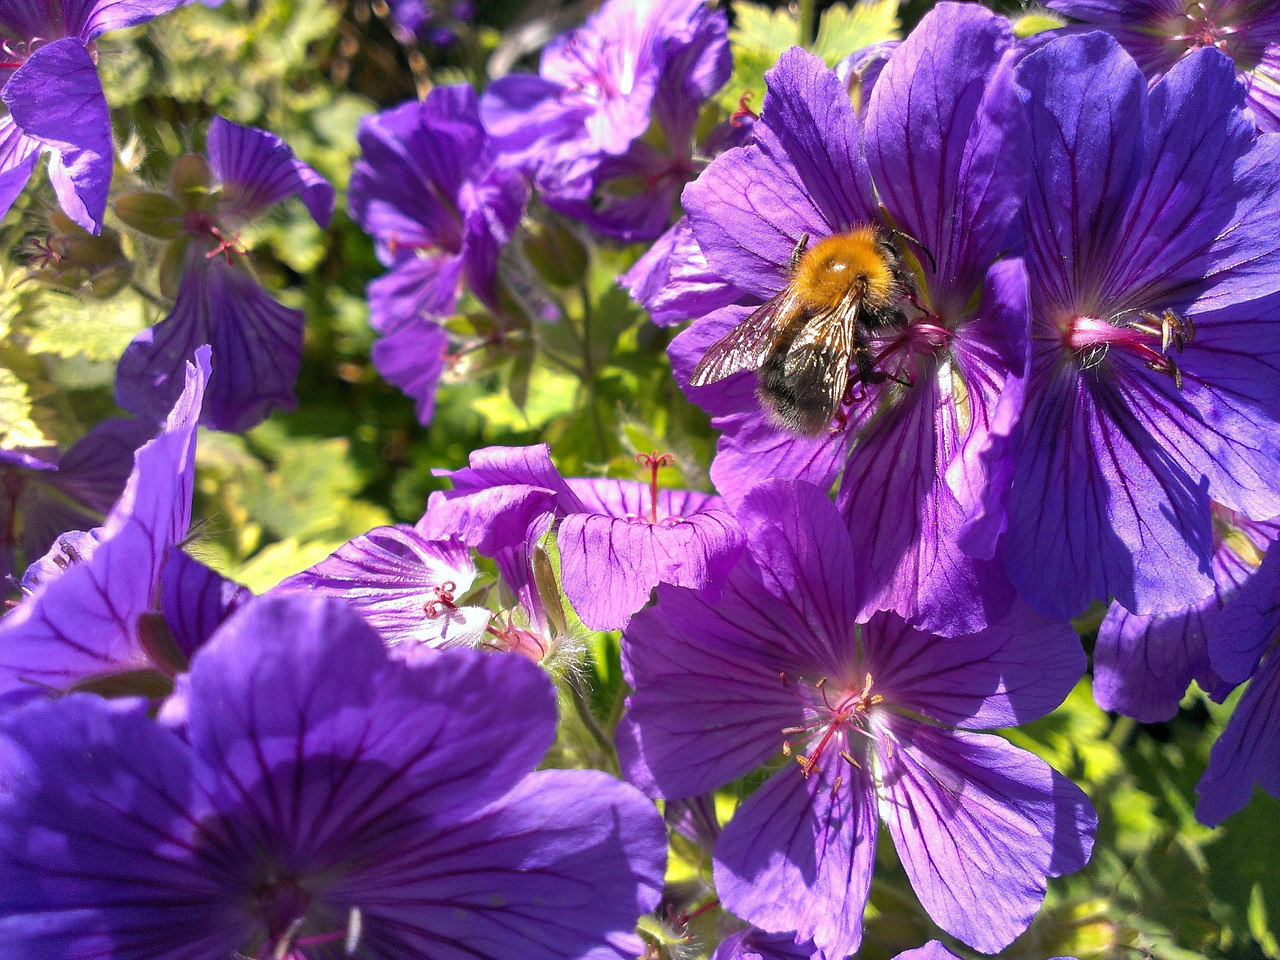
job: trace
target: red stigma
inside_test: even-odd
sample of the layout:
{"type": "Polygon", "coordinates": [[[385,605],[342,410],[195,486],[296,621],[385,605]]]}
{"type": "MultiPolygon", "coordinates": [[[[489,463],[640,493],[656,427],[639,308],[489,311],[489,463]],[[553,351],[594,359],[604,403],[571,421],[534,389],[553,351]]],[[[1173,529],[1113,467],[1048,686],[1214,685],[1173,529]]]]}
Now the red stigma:
{"type": "Polygon", "coordinates": [[[440,615],[443,610],[456,610],[455,593],[457,586],[453,581],[446,581],[433,588],[435,595],[434,599],[426,601],[423,605],[423,612],[429,618],[433,619],[440,615]]]}
{"type": "Polygon", "coordinates": [[[218,227],[211,225],[208,229],[209,234],[218,242],[215,248],[205,253],[205,258],[211,260],[220,255],[224,255],[227,263],[232,264],[234,255],[244,255],[246,251],[240,241],[240,234],[238,230],[228,238],[218,227]]]}
{"type": "Polygon", "coordinates": [[[759,115],[750,108],[749,103],[753,96],[753,91],[747,90],[741,95],[737,109],[731,116],[729,122],[735,128],[741,128],[743,119],[749,117],[753,122],[759,119],[759,115]]]}
{"type": "Polygon", "coordinates": [[[675,458],[673,454],[654,452],[636,454],[635,459],[638,464],[650,468],[650,509],[648,522],[655,525],[661,523],[658,517],[657,507],[658,493],[658,473],[661,468],[675,463],[675,458]]]}

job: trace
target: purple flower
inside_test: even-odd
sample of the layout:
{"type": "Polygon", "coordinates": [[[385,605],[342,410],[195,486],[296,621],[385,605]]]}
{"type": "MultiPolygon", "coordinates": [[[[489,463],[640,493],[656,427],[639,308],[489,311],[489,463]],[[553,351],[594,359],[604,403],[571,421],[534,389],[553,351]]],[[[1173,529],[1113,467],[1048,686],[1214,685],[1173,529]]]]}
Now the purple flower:
{"type": "MultiPolygon", "coordinates": [[[[768,92],[750,145],[723,153],[683,195],[689,223],[709,267],[736,301],[697,322],[671,345],[672,364],[681,381],[739,323],[753,346],[690,396],[715,416],[713,424],[723,431],[711,475],[718,489],[732,502],[762,478],[787,475],[828,487],[844,469],[838,501],[856,544],[862,614],[891,609],[921,627],[951,636],[980,629],[1007,610],[1012,593],[994,555],[1011,431],[1020,407],[1027,348],[1026,276],[1020,260],[1003,261],[1026,184],[1026,125],[1013,85],[1011,36],[1007,22],[979,6],[942,3],[895,50],[876,83],[862,124],[840,79],[815,57],[793,48],[766,77],[768,92]],[[846,349],[811,366],[838,408],[829,427],[803,437],[760,403],[761,369],[785,339],[751,335],[761,303],[788,293],[804,265],[825,263],[826,252],[869,248],[874,269],[887,276],[883,327],[842,299],[796,310],[807,331],[825,330],[846,349]]],[[[706,302],[718,295],[702,276],[693,301],[706,302]]]]}
{"type": "Polygon", "coordinates": [[[255,601],[225,624],[193,662],[186,693],[185,738],[149,719],[138,701],[111,703],[80,695],[24,707],[0,721],[6,788],[0,799],[0,939],[30,955],[67,958],[100,955],[168,960],[302,958],[338,955],[556,960],[636,957],[642,948],[633,923],[660,898],[666,840],[657,812],[637,791],[597,771],[532,770],[555,738],[556,710],[553,686],[537,668],[521,659],[449,650],[411,666],[392,660],[374,633],[341,602],[284,595],[255,601]]]}
{"type": "MultiPolygon", "coordinates": [[[[92,540],[73,541],[70,552],[55,544],[61,560],[47,559],[40,565],[45,574],[29,596],[0,621],[0,702],[26,698],[47,690],[61,691],[114,675],[154,672],[173,674],[178,654],[164,635],[157,635],[155,617],[166,570],[190,524],[196,426],[208,367],[208,352],[206,347],[187,368],[186,387],[160,435],[137,450],[134,467],[119,499],[92,540]],[[92,552],[83,555],[75,544],[95,543],[92,552]],[[55,579],[46,578],[50,571],[58,571],[55,579]]],[[[168,593],[186,591],[175,586],[168,593]]]]}
{"type": "Polygon", "coordinates": [[[449,474],[454,490],[433,495],[419,529],[431,539],[456,535],[489,557],[537,539],[555,522],[564,592],[586,626],[596,630],[620,629],[646,602],[657,583],[676,584],[713,595],[741,552],[742,536],[737,524],[719,497],[692,491],[658,490],[657,471],[665,461],[656,455],[644,461],[653,474],[650,483],[605,479],[564,479],[551,461],[546,444],[521,448],[488,448],[472,453],[469,467],[449,474]]]}
{"type": "Polygon", "coordinates": [[[442,648],[458,645],[474,645],[484,637],[492,614],[481,606],[457,606],[454,600],[469,591],[477,574],[468,547],[457,540],[428,540],[408,526],[379,527],[343,545],[326,560],[281,582],[272,593],[305,591],[341,598],[350,603],[389,646],[422,644],[442,648]]]}
{"type": "Polygon", "coordinates": [[[361,120],[359,135],[362,156],[353,169],[350,190],[351,217],[376,240],[378,255],[391,271],[369,285],[371,324],[382,337],[374,347],[374,364],[382,375],[416,401],[420,423],[429,423],[448,340],[438,319],[453,312],[464,283],[491,311],[500,312],[498,267],[500,251],[509,243],[524,210],[529,190],[520,175],[495,165],[495,152],[480,123],[476,93],[467,85],[435,87],[422,103],[412,102],[361,120]]]}
{"type": "Polygon", "coordinates": [[[945,930],[984,953],[1000,950],[1025,929],[1044,897],[1046,878],[1080,869],[1089,858],[1096,818],[1082,791],[1037,758],[1000,738],[972,731],[1019,724],[1043,716],[1059,704],[1083,673],[1085,657],[1072,630],[1019,607],[1001,623],[957,641],[920,633],[889,612],[859,624],[854,546],[830,501],[804,482],[774,480],[748,493],[739,512],[749,550],[714,607],[691,591],[660,586],[657,605],[635,616],[623,636],[624,670],[634,691],[619,734],[620,757],[626,777],[653,795],[672,798],[702,794],[750,773],[782,751],[790,760],[739,807],[715,848],[715,882],[724,907],[767,932],[794,932],[834,958],[858,949],[872,869],[878,818],[883,819],[908,877],[930,916],[945,930]]]}
{"type": "Polygon", "coordinates": [[[1132,613],[1149,614],[1178,610],[1209,596],[1214,589],[1210,500],[1255,521],[1280,515],[1280,351],[1276,313],[1280,240],[1273,226],[1280,211],[1280,138],[1256,137],[1228,59],[1212,49],[1190,54],[1150,88],[1130,56],[1104,33],[1058,38],[1022,61],[1020,76],[1032,121],[1035,183],[1024,215],[1032,293],[1033,355],[1003,549],[1009,574],[1025,599],[1048,616],[1068,617],[1110,594],[1132,613]]]}
{"type": "Polygon", "coordinates": [[[476,14],[471,0],[389,0],[390,13],[397,33],[402,42],[428,41],[441,46],[452,43],[457,37],[454,28],[458,22],[470,20],[476,14]]]}
{"type": "Polygon", "coordinates": [[[1229,683],[1249,682],[1223,733],[1212,747],[1209,763],[1198,786],[1197,819],[1214,827],[1247,805],[1256,785],[1280,798],[1280,658],[1274,641],[1280,628],[1280,548],[1273,543],[1253,577],[1244,584],[1235,598],[1223,607],[1208,636],[1209,659],[1213,669],[1229,683]]]}
{"type": "Polygon", "coordinates": [[[1233,60],[1236,75],[1245,88],[1247,105],[1261,130],[1280,132],[1280,9],[1270,0],[1206,0],[1188,3],[1181,0],[1048,0],[1049,8],[1110,32],[1131,54],[1146,77],[1157,77],[1200,48],[1216,48],[1233,60]]]}
{"type": "Polygon", "coordinates": [[[666,230],[678,205],[680,193],[705,165],[704,157],[733,145],[746,137],[750,126],[719,125],[699,149],[695,136],[701,108],[727,81],[732,70],[727,33],[727,18],[724,11],[699,7],[688,20],[655,25],[662,31],[661,66],[651,105],[652,134],[633,139],[622,154],[604,150],[590,165],[575,157],[566,171],[556,164],[539,163],[537,181],[542,199],[549,207],[607,237],[628,243],[654,240],[666,230]]]}
{"type": "Polygon", "coordinates": [[[1218,505],[1214,505],[1213,593],[1185,609],[1142,617],[1113,602],[1100,626],[1094,656],[1094,694],[1100,706],[1148,722],[1169,721],[1177,712],[1179,703],[1192,679],[1216,700],[1222,700],[1236,684],[1224,681],[1212,670],[1206,639],[1214,633],[1218,613],[1254,574],[1263,555],[1280,530],[1280,517],[1264,522],[1252,522],[1218,505]]]}
{"type": "Polygon", "coordinates": [[[812,942],[801,945],[794,943],[794,937],[788,934],[771,934],[748,928],[725,938],[711,955],[710,960],[823,960],[823,955],[813,947],[812,942]]]}
{"type": "Polygon", "coordinates": [[[49,177],[62,208],[73,221],[94,234],[101,230],[114,156],[108,107],[97,73],[95,40],[100,34],[146,22],[179,6],[185,0],[86,0],[0,0],[0,96],[9,111],[0,119],[0,216],[7,212],[29,178],[42,151],[50,152],[49,177]]]}
{"type": "Polygon", "coordinates": [[[15,549],[28,564],[47,553],[59,535],[74,530],[85,530],[101,523],[122,491],[131,469],[135,450],[154,434],[154,428],[138,421],[110,419],[99,424],[60,457],[55,448],[0,450],[0,582],[22,569],[14,564],[15,549]]]}
{"type": "Polygon", "coordinates": [[[183,367],[199,345],[212,345],[212,367],[201,420],[204,427],[235,432],[246,430],[265,419],[273,409],[291,409],[295,405],[294,386],[301,364],[304,313],[281,305],[261,287],[245,263],[238,230],[278,203],[298,194],[317,223],[326,226],[332,211],[334,190],[318,173],[297,158],[279,136],[214,117],[207,138],[207,161],[193,154],[181,158],[175,171],[175,195],[135,194],[117,201],[116,212],[131,226],[170,242],[161,279],[180,272],[173,308],[165,320],[137,336],[124,353],[117,370],[116,399],[121,405],[140,416],[161,419],[183,389],[183,367]]]}

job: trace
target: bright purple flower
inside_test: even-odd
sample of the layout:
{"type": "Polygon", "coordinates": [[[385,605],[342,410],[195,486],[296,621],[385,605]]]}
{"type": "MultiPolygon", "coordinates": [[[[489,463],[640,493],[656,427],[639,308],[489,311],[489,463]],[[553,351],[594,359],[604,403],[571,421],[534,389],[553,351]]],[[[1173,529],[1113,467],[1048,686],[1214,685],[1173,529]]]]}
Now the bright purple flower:
{"type": "Polygon", "coordinates": [[[1214,670],[1230,683],[1249,682],[1223,733],[1212,747],[1209,763],[1198,786],[1197,819],[1214,827],[1247,805],[1256,785],[1280,798],[1280,654],[1275,641],[1280,628],[1280,548],[1273,543],[1253,577],[1244,584],[1235,598],[1223,608],[1208,636],[1209,659],[1214,670]]]}
{"type": "Polygon", "coordinates": [[[1003,548],[1009,574],[1025,599],[1048,616],[1069,617],[1109,594],[1132,613],[1177,611],[1210,595],[1214,589],[1210,500],[1255,521],[1280,515],[1280,322],[1276,315],[1280,258],[1280,136],[1256,137],[1228,59],[1212,49],[1190,54],[1150,89],[1134,62],[1109,35],[1092,33],[1055,40],[1023,60],[1020,74],[1032,120],[1035,183],[1024,215],[1032,293],[1033,355],[1003,548]]]}
{"type": "MultiPolygon", "coordinates": [[[[26,698],[46,690],[60,691],[111,675],[157,670],[172,674],[175,665],[157,661],[160,639],[152,631],[165,569],[190,525],[196,427],[208,368],[208,348],[197,353],[195,365],[188,364],[185,389],[161,433],[137,451],[134,466],[120,498],[96,533],[97,545],[87,557],[75,548],[56,565],[64,568],[54,580],[43,578],[31,594],[0,621],[0,702],[26,698]]],[[[51,570],[46,559],[41,569],[51,570]]]]}
{"type": "MultiPolygon", "coordinates": [[[[116,399],[124,407],[141,416],[161,419],[182,390],[184,365],[201,344],[212,346],[212,367],[201,420],[202,426],[234,432],[245,431],[263,420],[275,409],[291,409],[295,404],[294,386],[301,364],[304,312],[282,306],[261,287],[242,259],[244,252],[238,241],[240,228],[283,200],[299,195],[317,224],[327,226],[333,206],[334,190],[318,173],[297,158],[279,136],[214,117],[207,136],[207,163],[192,154],[179,160],[193,179],[173,198],[149,195],[168,202],[174,212],[166,221],[128,221],[172,242],[165,259],[180,266],[181,274],[172,311],[166,319],[137,336],[124,353],[117,370],[116,399]]],[[[128,219],[128,210],[118,203],[116,210],[128,219]]]]}
{"type": "MultiPolygon", "coordinates": [[[[860,120],[841,80],[815,57],[792,48],[766,76],[768,91],[750,145],[723,153],[683,195],[689,223],[709,267],[737,301],[701,319],[671,345],[675,373],[684,383],[714,343],[792,283],[791,261],[804,237],[810,250],[870,230],[885,241],[895,237],[880,205],[901,233],[893,241],[904,270],[914,265],[916,291],[895,302],[902,322],[869,338],[865,363],[853,365],[839,416],[822,436],[796,436],[761,407],[754,367],[689,392],[723,432],[711,473],[717,488],[732,502],[759,480],[775,476],[799,477],[826,488],[844,470],[838,500],[856,546],[862,615],[888,608],[926,629],[952,636],[980,629],[1007,610],[1012,593],[994,556],[1009,439],[1021,401],[1027,349],[1026,277],[1020,260],[997,261],[1008,248],[1027,178],[1025,121],[1013,87],[1012,38],[1006,21],[977,5],[941,3],[897,49],[875,84],[864,120],[860,120]]],[[[702,274],[688,297],[704,303],[715,295],[702,274]]]]}
{"type": "Polygon", "coordinates": [[[226,623],[193,661],[186,692],[185,738],[149,719],[139,701],[111,703],[83,696],[29,705],[0,720],[6,789],[0,797],[0,940],[28,956],[146,958],[150,960],[266,960],[348,956],[560,960],[634,957],[643,949],[633,923],[660,898],[666,839],[656,810],[636,790],[596,771],[533,770],[555,737],[555,693],[546,675],[523,659],[449,650],[410,666],[391,659],[374,633],[344,603],[320,598],[284,596],[256,600],[226,623]]]}
{"type": "Polygon", "coordinates": [[[943,639],[915,630],[890,612],[859,624],[854,547],[830,500],[804,482],[774,480],[748,493],[739,512],[749,549],[714,607],[689,590],[659,587],[657,604],[633,618],[622,640],[626,678],[635,690],[618,737],[626,777],[653,795],[677,798],[705,793],[748,774],[783,751],[791,759],[740,806],[715,848],[715,883],[724,907],[768,933],[796,931],[796,940],[811,940],[830,957],[844,957],[858,948],[871,876],[878,819],[883,819],[907,874],[926,911],[945,930],[985,953],[1000,950],[1025,929],[1044,897],[1046,878],[1080,869],[1089,857],[1096,818],[1081,790],[1037,758],[1000,738],[972,731],[1019,724],[1045,715],[1059,704],[1085,670],[1085,658],[1073,630],[1019,607],[1002,622],[962,640],[943,639]]]}
{"type": "Polygon", "coordinates": [[[1236,76],[1245,88],[1247,106],[1261,130],[1280,132],[1280,7],[1270,0],[1068,0],[1049,0],[1047,7],[1111,33],[1133,57],[1147,78],[1157,77],[1200,48],[1216,48],[1233,60],[1236,76]]]}
{"type": "Polygon", "coordinates": [[[492,614],[482,607],[457,606],[454,601],[470,590],[477,573],[468,547],[457,540],[428,540],[408,526],[379,527],[346,543],[324,561],[281,582],[272,593],[306,591],[347,600],[389,646],[422,644],[440,648],[459,645],[474,645],[484,637],[492,614]]]}
{"type": "Polygon", "coordinates": [[[491,311],[500,312],[498,264],[501,251],[511,240],[527,201],[528,189],[520,175],[495,165],[496,154],[480,122],[476,92],[467,84],[434,88],[421,103],[412,102],[361,120],[359,135],[362,156],[353,169],[350,190],[351,217],[376,241],[379,257],[391,270],[369,286],[372,328],[383,336],[374,347],[374,364],[382,375],[416,401],[421,424],[431,421],[434,399],[448,341],[439,319],[453,312],[464,283],[491,311]]]}
{"type": "Polygon", "coordinates": [[[1250,521],[1218,505],[1214,505],[1213,593],[1185,609],[1142,617],[1113,602],[1100,625],[1094,655],[1094,694],[1100,706],[1148,722],[1168,721],[1175,715],[1188,684],[1193,680],[1216,700],[1222,700],[1236,685],[1219,677],[1211,667],[1206,639],[1213,634],[1218,614],[1256,571],[1262,556],[1280,531],[1280,518],[1262,522],[1250,521]]]}
{"type": "Polygon", "coordinates": [[[154,428],[137,420],[109,419],[99,424],[59,457],[56,448],[30,448],[0,451],[0,581],[4,581],[19,569],[14,562],[15,550],[29,564],[47,552],[60,534],[75,530],[85,530],[100,524],[119,496],[132,469],[135,450],[155,433],[154,428]]]}
{"type": "Polygon", "coordinates": [[[423,533],[432,538],[456,535],[490,557],[541,536],[555,521],[564,592],[586,626],[596,630],[619,629],[648,601],[651,590],[659,583],[680,585],[715,596],[719,584],[737,560],[742,547],[741,531],[719,497],[692,491],[658,489],[656,478],[662,458],[647,459],[653,478],[650,483],[607,479],[564,479],[551,461],[546,444],[521,448],[488,448],[472,453],[469,467],[449,473],[454,490],[433,495],[422,523],[423,533]]]}
{"type": "Polygon", "coordinates": [[[183,0],[0,0],[0,96],[9,111],[0,119],[0,216],[7,212],[29,178],[42,151],[50,152],[49,176],[63,211],[80,226],[95,234],[101,230],[114,158],[108,107],[96,70],[96,38],[104,33],[142,23],[175,9],[183,0]]]}
{"type": "Polygon", "coordinates": [[[726,83],[732,70],[725,11],[699,7],[686,22],[658,23],[655,28],[662,31],[661,66],[651,105],[652,135],[634,138],[624,152],[601,151],[594,162],[586,165],[581,158],[568,153],[559,163],[541,162],[537,165],[539,194],[549,207],[607,237],[629,243],[655,240],[669,226],[683,188],[705,166],[705,158],[744,140],[751,126],[724,124],[714,130],[705,145],[694,142],[701,107],[726,83]]]}

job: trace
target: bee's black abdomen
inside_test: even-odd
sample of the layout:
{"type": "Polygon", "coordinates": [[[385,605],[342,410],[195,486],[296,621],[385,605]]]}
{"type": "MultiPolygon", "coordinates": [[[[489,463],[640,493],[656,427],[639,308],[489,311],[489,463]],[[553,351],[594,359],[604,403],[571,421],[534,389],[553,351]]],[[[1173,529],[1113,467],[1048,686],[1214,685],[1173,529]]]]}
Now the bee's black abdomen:
{"type": "Polygon", "coordinates": [[[834,350],[819,346],[808,345],[795,349],[778,349],[772,352],[760,368],[757,392],[762,403],[781,426],[795,433],[818,437],[829,429],[840,404],[842,389],[833,389],[832,372],[841,363],[847,367],[848,359],[834,350]]]}

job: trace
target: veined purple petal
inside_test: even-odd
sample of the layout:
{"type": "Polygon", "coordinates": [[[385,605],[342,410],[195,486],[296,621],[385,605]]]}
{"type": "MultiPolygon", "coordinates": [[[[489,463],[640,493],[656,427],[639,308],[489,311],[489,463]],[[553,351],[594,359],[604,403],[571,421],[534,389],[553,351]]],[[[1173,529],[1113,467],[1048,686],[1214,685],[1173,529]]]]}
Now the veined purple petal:
{"type": "Polygon", "coordinates": [[[357,872],[332,892],[335,898],[361,904],[370,938],[366,946],[394,955],[439,957],[443,960],[531,958],[538,960],[625,960],[640,954],[644,946],[632,929],[636,917],[656,907],[661,891],[667,838],[654,808],[635,790],[597,771],[549,770],[531,774],[501,799],[377,864],[357,872]]]}
{"type": "Polygon", "coordinates": [[[422,324],[434,322],[452,312],[458,300],[465,262],[461,255],[402,256],[386,274],[372,281],[368,287],[372,326],[375,331],[389,334],[411,322],[422,324]]]}
{"type": "Polygon", "coordinates": [[[1257,563],[1280,529],[1276,521],[1256,523],[1214,505],[1215,545],[1213,559],[1214,593],[1184,610],[1145,617],[1132,614],[1114,602],[1101,623],[1094,655],[1094,695],[1101,707],[1127,715],[1146,723],[1172,719],[1191,680],[1219,701],[1248,673],[1223,681],[1210,666],[1209,638],[1217,636],[1232,645],[1254,635],[1253,624],[1241,624],[1220,634],[1216,628],[1220,610],[1229,607],[1258,570],[1257,563]]]}
{"type": "Polygon", "coordinates": [[[1216,826],[1247,804],[1257,785],[1274,797],[1280,797],[1280,656],[1273,650],[1250,681],[1225,729],[1211,749],[1209,763],[1196,789],[1199,796],[1196,808],[1197,819],[1208,826],[1216,826]]]}
{"type": "Polygon", "coordinates": [[[894,52],[876,81],[867,112],[866,156],[879,195],[894,223],[931,252],[938,268],[924,264],[933,308],[946,317],[962,312],[992,261],[1009,246],[1008,234],[1023,203],[1026,186],[1027,124],[1016,98],[1012,60],[1006,54],[1014,44],[1008,21],[975,4],[942,3],[929,13],[894,52]]]}
{"type": "Polygon", "coordinates": [[[254,597],[249,589],[225,577],[189,556],[177,546],[168,549],[160,581],[160,602],[165,622],[182,653],[189,659],[212,636],[223,621],[254,597]]]}
{"type": "Polygon", "coordinates": [[[1074,784],[1033,755],[993,736],[935,730],[918,722],[895,719],[884,731],[877,751],[885,802],[885,819],[903,865],[922,904],[937,924],[974,948],[991,954],[1005,947],[1025,930],[1044,899],[1047,878],[1081,869],[1090,857],[1097,818],[1085,795],[1074,784]]]}
{"type": "Polygon", "coordinates": [[[877,828],[876,798],[870,776],[852,775],[841,788],[824,775],[805,777],[797,766],[790,766],[769,779],[738,809],[715,848],[715,882],[723,906],[767,932],[795,931],[796,940],[810,940],[826,954],[841,958],[857,950],[862,940],[862,917],[869,893],[877,828]]]}
{"type": "Polygon", "coordinates": [[[8,80],[0,94],[15,124],[24,134],[55,151],[50,163],[50,178],[61,205],[69,217],[92,234],[101,230],[114,157],[108,108],[92,57],[81,40],[68,38],[38,47],[8,80]]]}
{"type": "Polygon", "coordinates": [[[273,781],[277,803],[264,814],[280,836],[312,836],[314,843],[352,831],[395,806],[429,811],[436,823],[457,822],[503,794],[533,767],[550,745],[557,720],[554,693],[544,673],[522,658],[480,656],[469,650],[442,651],[430,662],[434,669],[406,668],[389,660],[381,640],[349,606],[335,599],[282,594],[256,599],[229,619],[197,657],[192,666],[188,728],[193,748],[239,784],[273,781]],[[358,757],[384,778],[345,792],[339,805],[305,781],[294,781],[287,761],[302,755],[336,762],[343,756],[358,757]],[[516,701],[522,705],[518,715],[509,708],[516,701]],[[240,704],[234,714],[225,707],[240,704]]]}
{"type": "Polygon", "coordinates": [[[468,548],[459,541],[428,541],[408,526],[380,527],[350,541],[324,561],[283,581],[272,592],[305,591],[346,600],[374,628],[386,644],[421,643],[437,647],[470,645],[482,637],[491,615],[481,607],[452,607],[452,598],[464,595],[474,583],[475,571],[468,548]]]}
{"type": "Polygon", "coordinates": [[[0,118],[0,216],[6,214],[27,183],[39,158],[40,142],[24,134],[8,114],[0,118]]]}
{"type": "Polygon", "coordinates": [[[1252,675],[1280,630],[1280,548],[1272,544],[1255,573],[1240,589],[1238,594],[1223,608],[1208,635],[1208,654],[1213,670],[1227,681],[1234,683],[1242,682],[1252,675]]]}
{"type": "Polygon", "coordinates": [[[289,197],[300,195],[313,219],[322,227],[328,226],[334,202],[334,190],[327,180],[298,158],[282,139],[268,131],[239,125],[216,116],[210,124],[207,139],[207,151],[211,168],[222,185],[224,204],[238,217],[249,220],[289,197]]]}
{"type": "Polygon", "coordinates": [[[214,429],[240,433],[263,421],[274,409],[291,410],[296,404],[294,385],[302,362],[303,312],[282,306],[260,287],[248,271],[218,258],[206,259],[200,245],[192,243],[187,253],[185,268],[173,310],[164,321],[138,335],[124,353],[117,370],[116,401],[139,416],[157,417],[181,388],[178,376],[183,364],[202,343],[212,346],[212,370],[201,424],[214,429]]]}
{"type": "Polygon", "coordinates": [[[74,562],[55,580],[41,587],[0,622],[0,696],[28,694],[33,686],[61,690],[95,676],[152,666],[137,633],[138,617],[154,608],[167,549],[186,536],[190,521],[196,427],[208,370],[208,348],[196,354],[194,365],[187,364],[185,388],[168,419],[165,430],[137,451],[134,469],[121,496],[98,533],[102,542],[85,562],[74,562]]]}
{"type": "Polygon", "coordinates": [[[822,954],[809,942],[802,945],[795,943],[793,934],[768,934],[756,929],[748,929],[726,937],[711,956],[709,960],[823,960],[822,954]]]}
{"type": "Polygon", "coordinates": [[[736,289],[728,285],[710,269],[689,225],[688,218],[684,217],[659,238],[628,272],[620,278],[619,283],[630,291],[632,298],[649,312],[653,322],[661,326],[668,326],[686,319],[705,315],[735,301],[740,295],[736,289]]]}

